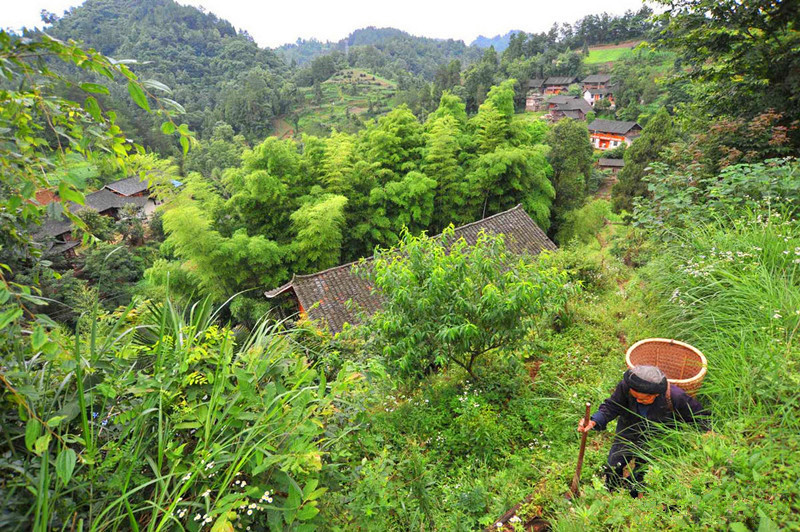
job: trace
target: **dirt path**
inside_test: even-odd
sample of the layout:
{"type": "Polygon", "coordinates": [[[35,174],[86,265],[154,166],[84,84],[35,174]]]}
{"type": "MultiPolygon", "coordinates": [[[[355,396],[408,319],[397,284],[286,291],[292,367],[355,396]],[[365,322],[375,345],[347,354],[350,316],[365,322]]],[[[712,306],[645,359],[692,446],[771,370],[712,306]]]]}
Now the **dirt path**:
{"type": "Polygon", "coordinates": [[[615,175],[611,175],[602,183],[595,194],[596,198],[609,200],[611,197],[611,191],[613,187],[618,181],[617,177],[615,175]]]}

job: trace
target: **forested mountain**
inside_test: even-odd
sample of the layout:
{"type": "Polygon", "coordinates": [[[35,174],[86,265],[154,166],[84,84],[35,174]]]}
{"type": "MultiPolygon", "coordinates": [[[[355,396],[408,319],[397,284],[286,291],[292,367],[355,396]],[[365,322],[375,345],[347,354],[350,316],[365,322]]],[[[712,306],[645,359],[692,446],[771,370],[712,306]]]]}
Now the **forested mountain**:
{"type": "MultiPolygon", "coordinates": [[[[210,134],[216,122],[222,120],[234,125],[234,129],[252,140],[262,138],[269,133],[269,121],[273,116],[284,113],[291,106],[295,93],[289,70],[273,51],[259,48],[246,33],[238,33],[230,23],[192,7],[182,6],[171,0],[87,0],[84,4],[71,10],[45,31],[56,37],[78,40],[115,59],[135,59],[140,63],[131,67],[140,77],[156,79],[168,85],[174,93],[169,97],[187,109],[183,119],[195,132],[210,134]]],[[[107,104],[119,111],[121,125],[145,144],[162,152],[169,152],[169,147],[151,117],[137,114],[128,99],[125,87],[113,85],[107,104]]]]}
{"type": "Polygon", "coordinates": [[[302,66],[308,64],[318,57],[330,54],[341,55],[344,66],[365,69],[391,79],[396,79],[404,74],[421,77],[429,81],[433,80],[438,67],[458,59],[463,65],[477,60],[482,52],[476,47],[469,47],[459,40],[418,37],[397,29],[368,27],[354,31],[348,37],[337,42],[324,42],[298,39],[297,43],[284,45],[275,50],[288,62],[302,66]]]}
{"type": "Polygon", "coordinates": [[[480,35],[470,43],[470,46],[476,46],[480,48],[485,48],[494,47],[495,51],[501,52],[507,48],[511,37],[515,34],[520,32],[520,30],[512,30],[503,35],[497,35],[491,38],[480,35]]]}

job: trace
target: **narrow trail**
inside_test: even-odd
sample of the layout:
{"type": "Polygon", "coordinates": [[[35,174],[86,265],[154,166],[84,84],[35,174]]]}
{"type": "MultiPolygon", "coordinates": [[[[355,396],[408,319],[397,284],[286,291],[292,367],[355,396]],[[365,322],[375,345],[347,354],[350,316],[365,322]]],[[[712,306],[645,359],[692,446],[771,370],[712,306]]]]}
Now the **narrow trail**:
{"type": "Polygon", "coordinates": [[[611,191],[613,187],[618,181],[617,177],[615,175],[611,175],[602,183],[595,194],[595,198],[610,200],[611,196],[611,191]]]}

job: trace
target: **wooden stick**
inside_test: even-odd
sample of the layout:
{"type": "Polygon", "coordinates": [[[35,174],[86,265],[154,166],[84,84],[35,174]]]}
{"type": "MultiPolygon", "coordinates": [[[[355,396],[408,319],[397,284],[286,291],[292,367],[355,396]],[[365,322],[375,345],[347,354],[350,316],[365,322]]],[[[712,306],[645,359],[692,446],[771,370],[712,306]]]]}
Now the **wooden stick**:
{"type": "MultiPolygon", "coordinates": [[[[573,497],[579,496],[579,484],[583,460],[584,459],[585,449],[588,431],[582,433],[581,442],[576,471],[572,481],[570,489],[573,497]]],[[[586,427],[590,420],[590,413],[591,403],[587,402],[583,426],[586,427]]]]}

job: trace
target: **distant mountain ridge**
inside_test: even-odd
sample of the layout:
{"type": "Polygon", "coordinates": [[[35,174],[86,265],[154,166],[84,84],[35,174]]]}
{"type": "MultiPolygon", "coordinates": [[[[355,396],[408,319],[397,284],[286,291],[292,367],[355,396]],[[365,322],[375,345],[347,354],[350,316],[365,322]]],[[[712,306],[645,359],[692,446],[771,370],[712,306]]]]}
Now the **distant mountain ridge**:
{"type": "Polygon", "coordinates": [[[418,76],[431,80],[437,67],[457,59],[464,65],[478,60],[483,53],[478,47],[468,46],[461,40],[420,37],[395,28],[379,28],[371,26],[355,30],[347,37],[335,42],[299,39],[293,44],[285,44],[273,50],[289,64],[303,66],[322,56],[337,53],[346,55],[350,67],[362,68],[395,79],[400,72],[418,76]]]}
{"type": "Polygon", "coordinates": [[[503,52],[508,46],[512,35],[523,32],[520,30],[511,30],[503,35],[497,35],[491,38],[480,35],[470,43],[470,46],[474,46],[485,49],[493,46],[497,52],[503,52]]]}

